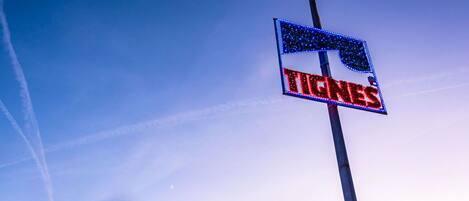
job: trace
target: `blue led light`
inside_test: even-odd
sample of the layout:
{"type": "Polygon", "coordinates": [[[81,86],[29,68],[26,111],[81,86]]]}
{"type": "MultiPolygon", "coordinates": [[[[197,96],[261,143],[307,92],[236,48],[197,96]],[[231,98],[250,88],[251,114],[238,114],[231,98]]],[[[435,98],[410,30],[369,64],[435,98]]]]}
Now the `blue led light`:
{"type": "Polygon", "coordinates": [[[366,47],[366,41],[360,40],[334,33],[315,28],[295,24],[279,20],[281,45],[281,53],[285,54],[309,51],[315,51],[338,50],[340,58],[343,64],[352,70],[365,73],[373,72],[367,56],[366,47]]]}
{"type": "Polygon", "coordinates": [[[387,114],[386,106],[380,89],[378,80],[372,63],[372,59],[369,52],[366,41],[339,34],[315,28],[302,25],[298,25],[287,21],[274,18],[275,29],[275,33],[277,41],[277,49],[280,71],[281,81],[283,94],[296,97],[352,108],[383,114],[387,114]],[[378,93],[381,104],[381,108],[372,108],[329,99],[306,95],[299,93],[292,92],[286,89],[285,82],[285,78],[283,73],[284,67],[282,59],[282,55],[295,53],[317,51],[329,51],[334,50],[339,51],[339,56],[341,61],[349,70],[360,73],[370,73],[373,78],[374,84],[369,84],[378,88],[378,93]]]}

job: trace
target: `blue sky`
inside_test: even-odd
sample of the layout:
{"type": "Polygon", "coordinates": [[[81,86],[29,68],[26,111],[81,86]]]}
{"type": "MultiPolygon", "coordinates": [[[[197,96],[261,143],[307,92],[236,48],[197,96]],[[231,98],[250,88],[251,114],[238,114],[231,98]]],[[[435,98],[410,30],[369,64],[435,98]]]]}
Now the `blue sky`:
{"type": "MultiPolygon", "coordinates": [[[[334,201],[342,198],[326,107],[324,104],[282,96],[281,91],[272,18],[276,17],[303,24],[312,24],[307,0],[289,1],[185,1],[116,0],[112,1],[73,0],[57,1],[5,0],[5,11],[10,27],[14,47],[23,67],[41,132],[56,200],[77,201],[187,201],[254,201],[315,200],[334,201]]],[[[469,134],[464,123],[469,120],[467,103],[469,88],[468,34],[469,3],[459,0],[436,3],[425,1],[320,0],[318,4],[324,29],[365,39],[368,43],[390,115],[385,116],[341,107],[340,112],[358,197],[362,201],[468,200],[469,162],[465,161],[469,152],[469,134]]],[[[29,201],[47,201],[47,197],[40,174],[25,145],[4,116],[0,116],[0,200],[29,201]]],[[[23,122],[19,88],[6,50],[3,46],[0,56],[0,97],[19,123],[23,122]]]]}

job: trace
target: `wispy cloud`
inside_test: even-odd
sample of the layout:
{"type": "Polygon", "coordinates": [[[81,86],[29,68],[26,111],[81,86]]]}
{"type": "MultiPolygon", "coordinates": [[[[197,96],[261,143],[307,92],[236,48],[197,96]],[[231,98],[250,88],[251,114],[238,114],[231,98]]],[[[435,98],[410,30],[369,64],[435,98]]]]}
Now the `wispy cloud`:
{"type": "Polygon", "coordinates": [[[264,99],[242,101],[222,104],[198,110],[189,111],[184,113],[172,115],[162,118],[155,119],[124,126],[109,130],[100,132],[66,142],[59,144],[47,149],[47,152],[51,152],[65,149],[96,142],[119,136],[131,134],[146,130],[150,128],[158,128],[178,125],[184,123],[207,118],[214,115],[223,113],[244,108],[277,103],[282,100],[279,98],[270,98],[264,99]]]}
{"type": "Polygon", "coordinates": [[[469,68],[465,67],[462,67],[452,71],[433,73],[428,75],[424,75],[416,77],[414,77],[410,79],[404,79],[398,80],[385,84],[383,84],[382,88],[390,88],[392,87],[406,85],[411,84],[420,83],[447,78],[453,77],[457,75],[464,74],[469,72],[469,68]]]}
{"type": "MultiPolygon", "coordinates": [[[[67,142],[61,143],[45,149],[45,152],[49,153],[81,146],[84,145],[98,142],[120,136],[135,134],[150,129],[175,126],[185,123],[214,117],[220,114],[245,108],[274,104],[282,101],[282,98],[266,98],[262,99],[257,99],[234,102],[217,105],[203,109],[190,111],[183,113],[168,116],[123,126],[108,130],[86,135],[83,137],[71,140],[67,142]]],[[[426,94],[463,87],[469,86],[469,82],[455,85],[445,86],[438,88],[431,89],[412,92],[395,97],[397,98],[426,94]]],[[[0,164],[0,169],[16,165],[33,159],[28,157],[2,164],[0,164]]],[[[426,78],[424,79],[417,79],[422,81],[427,80],[426,78]]],[[[429,77],[440,77],[439,75],[429,77]]]]}
{"type": "MultiPolygon", "coordinates": [[[[126,135],[137,134],[142,131],[159,128],[175,126],[193,121],[216,117],[221,114],[264,105],[269,105],[282,102],[282,98],[266,98],[262,99],[257,99],[233,102],[217,105],[198,110],[195,110],[160,118],[150,120],[128,125],[123,126],[108,130],[86,135],[83,137],[71,140],[67,142],[61,143],[46,149],[45,152],[49,153],[72,148],[113,138],[116,137],[126,135]]],[[[22,163],[32,159],[33,158],[24,158],[19,160],[10,162],[4,164],[0,164],[0,168],[4,168],[22,163]]]]}
{"type": "Polygon", "coordinates": [[[12,161],[6,163],[0,164],[0,169],[13,166],[19,164],[24,163],[22,162],[26,162],[34,158],[29,157],[25,157],[23,158],[18,160],[12,161]]]}
{"type": "MultiPolygon", "coordinates": [[[[43,168],[42,168],[35,150],[30,141],[26,136],[21,128],[17,122],[11,114],[6,106],[3,102],[4,101],[0,100],[0,109],[1,111],[7,119],[10,124],[13,128],[16,133],[20,135],[20,136],[27,146],[28,149],[33,159],[37,162],[38,168],[39,169],[42,176],[44,177],[46,176],[43,168]]],[[[0,164],[0,168],[13,165],[19,163],[19,161],[26,161],[32,158],[25,158],[22,160],[20,160],[13,162],[1,165],[0,164]]]]}
{"type": "Polygon", "coordinates": [[[467,82],[465,83],[456,84],[454,85],[444,86],[436,88],[429,89],[412,92],[405,94],[403,94],[399,97],[405,97],[419,95],[423,94],[434,93],[447,90],[459,88],[465,87],[469,86],[469,82],[467,82]]]}
{"type": "Polygon", "coordinates": [[[14,128],[15,128],[16,132],[20,134],[26,143],[31,152],[33,158],[35,159],[42,176],[43,181],[47,192],[49,201],[53,201],[53,188],[46,161],[41,137],[39,128],[33,107],[26,79],[23,70],[11,41],[11,35],[4,10],[4,4],[3,0],[0,0],[0,20],[3,32],[3,42],[7,51],[16,76],[16,79],[19,84],[25,124],[24,128],[26,132],[21,129],[8,111],[2,102],[2,110],[7,117],[14,128]]]}

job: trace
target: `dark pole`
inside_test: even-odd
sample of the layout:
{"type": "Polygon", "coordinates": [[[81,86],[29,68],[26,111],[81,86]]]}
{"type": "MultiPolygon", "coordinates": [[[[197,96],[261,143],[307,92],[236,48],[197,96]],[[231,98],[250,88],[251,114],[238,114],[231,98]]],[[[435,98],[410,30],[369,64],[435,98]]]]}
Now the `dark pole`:
{"type": "MultiPolygon", "coordinates": [[[[331,124],[332,131],[335,149],[337,159],[341,182],[344,198],[345,201],[357,201],[357,200],[354,188],[352,176],[348,159],[346,148],[341,126],[340,119],[338,111],[337,106],[332,104],[328,104],[328,111],[331,124]]],[[[319,55],[320,65],[323,76],[331,77],[331,75],[327,53],[326,51],[319,51],[318,53],[319,55]]],[[[314,27],[317,28],[322,29],[319,15],[316,3],[316,0],[309,0],[312,16],[314,27]]]]}

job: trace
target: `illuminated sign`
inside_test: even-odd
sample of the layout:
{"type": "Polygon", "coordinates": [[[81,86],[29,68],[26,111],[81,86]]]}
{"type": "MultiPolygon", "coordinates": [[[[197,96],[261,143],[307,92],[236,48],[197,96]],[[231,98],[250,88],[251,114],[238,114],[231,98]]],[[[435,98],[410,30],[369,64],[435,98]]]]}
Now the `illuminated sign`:
{"type": "Polygon", "coordinates": [[[369,54],[367,46],[365,41],[307,26],[299,25],[278,19],[274,19],[282,82],[283,94],[288,95],[353,108],[384,114],[387,114],[374,69],[369,54]],[[367,84],[361,84],[353,82],[340,80],[336,80],[330,77],[321,76],[311,73],[306,73],[291,69],[291,67],[285,68],[282,59],[284,55],[306,52],[331,51],[331,50],[338,51],[338,55],[342,64],[353,73],[357,73],[365,79],[367,84]]]}

